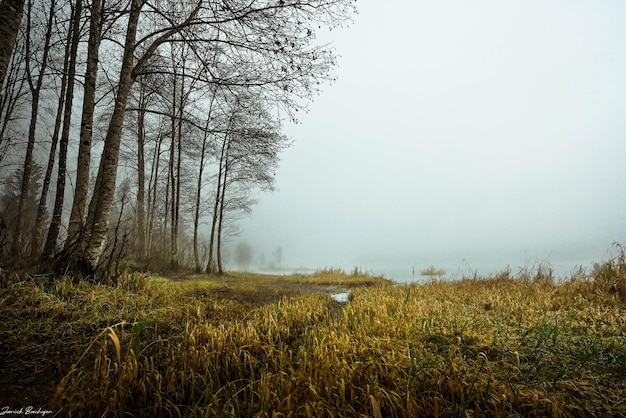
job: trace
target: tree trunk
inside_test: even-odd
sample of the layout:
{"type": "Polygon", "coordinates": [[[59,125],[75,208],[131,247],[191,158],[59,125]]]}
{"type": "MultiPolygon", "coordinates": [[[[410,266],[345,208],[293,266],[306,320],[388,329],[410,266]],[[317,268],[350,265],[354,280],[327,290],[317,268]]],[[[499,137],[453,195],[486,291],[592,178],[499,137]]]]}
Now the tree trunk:
{"type": "Polygon", "coordinates": [[[181,165],[182,157],[181,159],[182,143],[182,122],[184,114],[185,99],[185,60],[183,55],[182,66],[181,65],[182,71],[180,93],[180,102],[178,123],[177,132],[177,163],[176,176],[177,180],[176,185],[176,196],[175,219],[173,230],[175,247],[176,250],[174,254],[176,266],[178,263],[178,237],[180,218],[180,207],[181,173],[181,165]]]}
{"type": "Polygon", "coordinates": [[[146,256],[145,246],[146,240],[145,231],[146,227],[145,204],[145,152],[144,148],[145,142],[145,116],[147,109],[147,103],[146,86],[140,83],[139,89],[139,93],[137,117],[137,169],[138,173],[137,186],[137,218],[136,223],[137,227],[136,238],[136,252],[135,256],[140,260],[144,260],[146,256]]]}
{"type": "Polygon", "coordinates": [[[62,221],[62,214],[65,196],[66,168],[67,153],[69,141],[69,134],[71,121],[75,79],[75,73],[78,45],[80,38],[80,22],[82,10],[82,0],[77,0],[72,20],[72,41],[70,53],[70,58],[68,70],[68,80],[65,104],[63,125],[59,145],[59,159],[55,202],[52,217],[43,251],[41,255],[42,260],[50,259],[54,255],[60,228],[62,221]]]}
{"type": "Polygon", "coordinates": [[[194,217],[193,245],[195,268],[196,272],[201,272],[202,267],[199,255],[198,242],[198,233],[200,217],[201,189],[202,191],[203,173],[204,169],[206,148],[209,135],[209,126],[211,119],[213,106],[215,99],[215,95],[213,93],[209,107],[205,128],[204,127],[203,139],[200,158],[200,163],[196,193],[195,210],[194,217]]]}
{"type": "Polygon", "coordinates": [[[163,136],[159,134],[158,144],[155,148],[152,161],[151,177],[149,182],[148,197],[148,207],[147,214],[148,212],[147,228],[146,232],[147,240],[146,246],[148,254],[146,255],[151,256],[152,250],[152,239],[156,209],[157,186],[158,184],[161,147],[162,147],[163,136]]]}
{"type": "Polygon", "coordinates": [[[216,264],[214,256],[215,241],[216,237],[218,218],[218,211],[220,206],[221,190],[221,185],[223,170],[223,164],[225,153],[227,139],[225,138],[222,144],[219,163],[217,185],[215,193],[215,198],[211,224],[211,230],[209,242],[208,257],[207,267],[206,270],[208,274],[212,274],[216,272],[216,264]]]}
{"type": "Polygon", "coordinates": [[[217,237],[217,260],[218,274],[223,276],[224,272],[222,260],[222,235],[224,215],[225,202],[226,202],[225,196],[228,178],[229,160],[230,140],[227,145],[224,167],[224,173],[222,183],[222,188],[220,205],[219,216],[218,232],[217,237]]]}
{"type": "Polygon", "coordinates": [[[0,4],[0,86],[2,86],[16,41],[17,35],[23,14],[25,0],[3,0],[0,4]]]}
{"type": "Polygon", "coordinates": [[[198,249],[198,234],[200,214],[201,191],[202,187],[202,180],[204,165],[204,158],[206,146],[206,139],[207,135],[205,134],[201,152],[197,186],[194,213],[193,240],[194,264],[196,273],[201,273],[201,264],[198,249]]]}
{"type": "Polygon", "coordinates": [[[63,74],[61,84],[61,88],[58,102],[57,111],[51,145],[46,170],[45,176],[43,181],[41,195],[39,200],[35,226],[33,232],[33,241],[31,249],[31,257],[34,259],[40,256],[43,236],[43,224],[46,213],[47,205],[47,199],[56,157],[56,153],[62,121],[63,111],[67,81],[67,69],[69,57],[69,42],[64,60],[63,74]]]}
{"type": "Polygon", "coordinates": [[[118,87],[112,114],[107,132],[93,195],[89,207],[85,229],[85,235],[80,241],[81,251],[72,257],[77,267],[89,274],[95,274],[106,243],[109,220],[114,199],[122,129],[129,95],[134,78],[140,75],[143,68],[161,45],[188,25],[195,17],[201,9],[203,2],[199,1],[194,9],[183,23],[176,25],[165,31],[146,48],[143,54],[134,66],[134,53],[136,45],[137,28],[144,0],[131,0],[129,13],[118,87]]]}
{"type": "Polygon", "coordinates": [[[168,238],[171,238],[171,236],[168,237],[168,231],[170,207],[170,187],[171,177],[169,169],[170,167],[168,162],[168,168],[166,177],[165,194],[165,198],[163,214],[162,236],[161,243],[162,256],[165,257],[168,249],[168,238]]]}
{"type": "Polygon", "coordinates": [[[15,223],[15,231],[14,240],[12,248],[12,257],[19,257],[22,252],[23,241],[22,234],[25,206],[28,197],[31,173],[32,169],[32,156],[34,147],[34,143],[29,140],[27,144],[26,154],[23,166],[21,187],[17,216],[15,223]]]}
{"type": "MultiPolygon", "coordinates": [[[[31,245],[31,258],[34,259],[38,258],[41,250],[43,230],[43,224],[46,212],[47,204],[47,197],[51,179],[52,172],[54,164],[58,139],[58,134],[60,127],[63,104],[67,80],[66,75],[67,71],[71,34],[68,34],[63,64],[63,75],[61,85],[61,92],[58,105],[54,131],[44,180],[42,186],[32,238],[31,245]]],[[[42,73],[45,69],[48,55],[53,22],[55,11],[56,1],[52,0],[50,7],[50,11],[45,38],[44,53],[44,58],[42,61],[42,73]]],[[[41,76],[37,86],[39,90],[41,86],[41,76]]]]}
{"type": "Polygon", "coordinates": [[[114,108],[105,139],[104,147],[92,198],[90,203],[85,230],[85,236],[82,243],[82,252],[76,261],[87,273],[94,274],[99,264],[107,237],[108,226],[114,198],[122,130],[129,93],[132,85],[133,65],[133,54],[136,38],[138,21],[140,16],[143,3],[141,0],[132,0],[128,23],[118,89],[115,101],[114,108]]]}
{"type": "MultiPolygon", "coordinates": [[[[24,173],[22,181],[26,183],[26,191],[29,189],[32,160],[32,152],[36,138],[36,128],[37,126],[40,94],[47,65],[52,26],[55,9],[55,2],[53,0],[50,6],[50,10],[45,33],[43,50],[41,60],[41,64],[36,82],[33,81],[33,76],[31,66],[31,54],[30,50],[31,42],[31,29],[32,1],[28,2],[26,37],[26,68],[27,78],[32,97],[31,104],[31,117],[29,126],[27,148],[27,158],[24,164],[24,173]]],[[[18,206],[18,218],[16,221],[16,234],[14,244],[16,244],[14,255],[18,255],[21,250],[22,244],[22,233],[24,214],[24,206],[27,196],[22,193],[20,199],[18,206]]],[[[33,234],[33,239],[31,243],[31,250],[39,252],[41,228],[38,229],[36,223],[33,234]]],[[[22,185],[22,191],[24,191],[24,185],[22,185]]]]}
{"type": "Polygon", "coordinates": [[[90,154],[92,139],[96,88],[102,21],[102,0],[93,0],[91,7],[90,27],[87,51],[87,61],[85,75],[84,92],[77,163],[75,189],[68,229],[68,237],[65,244],[65,249],[78,240],[78,235],[83,229],[89,184],[90,170],[90,154]]]}
{"type": "MultiPolygon", "coordinates": [[[[221,205],[221,200],[223,200],[222,189],[223,178],[226,168],[227,149],[229,142],[230,131],[234,122],[235,108],[233,108],[228,124],[220,152],[219,166],[218,171],[218,180],[216,190],[215,200],[211,226],[211,232],[209,244],[209,260],[207,264],[207,273],[211,274],[219,271],[219,267],[214,258],[214,252],[216,235],[219,240],[219,234],[216,234],[218,231],[219,212],[221,205]]],[[[219,243],[217,246],[219,252],[219,243]]]]}
{"type": "Polygon", "coordinates": [[[24,92],[25,83],[26,78],[24,74],[22,62],[24,58],[24,45],[17,45],[20,47],[15,50],[11,58],[5,84],[0,86],[0,116],[2,119],[0,123],[0,162],[4,159],[10,144],[7,144],[5,134],[8,127],[14,115],[16,109],[24,92]]]}
{"type": "Polygon", "coordinates": [[[48,52],[49,38],[49,34],[46,40],[47,45],[45,46],[41,69],[37,82],[33,85],[33,79],[31,67],[31,56],[30,45],[32,4],[30,1],[27,16],[26,43],[25,41],[26,50],[25,59],[27,80],[29,85],[32,97],[31,104],[31,117],[29,127],[26,153],[23,167],[21,189],[18,204],[18,208],[17,217],[15,223],[15,232],[12,250],[12,255],[15,257],[21,256],[23,249],[23,224],[25,216],[25,205],[30,193],[30,186],[32,167],[32,157],[35,141],[35,134],[37,122],[39,101],[42,82],[45,71],[48,52]]]}
{"type": "Polygon", "coordinates": [[[170,232],[170,268],[174,268],[176,263],[177,243],[175,221],[176,203],[176,184],[177,180],[174,174],[176,152],[176,132],[177,88],[177,73],[176,68],[177,66],[174,59],[172,61],[174,71],[173,86],[172,108],[171,123],[171,138],[170,149],[169,170],[171,193],[170,218],[170,223],[171,227],[170,232]]]}

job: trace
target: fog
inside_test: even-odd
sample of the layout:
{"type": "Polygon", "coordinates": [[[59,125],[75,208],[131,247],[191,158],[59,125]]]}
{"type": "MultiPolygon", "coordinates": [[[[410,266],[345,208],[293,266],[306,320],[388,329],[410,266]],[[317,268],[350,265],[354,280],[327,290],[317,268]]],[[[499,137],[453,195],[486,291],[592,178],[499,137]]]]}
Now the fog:
{"type": "Polygon", "coordinates": [[[449,275],[474,272],[488,274],[509,266],[513,271],[541,263],[550,264],[558,274],[566,274],[576,266],[604,260],[616,251],[613,242],[626,243],[626,6],[624,1],[390,1],[358,0],[359,13],[350,27],[318,35],[320,42],[331,42],[340,57],[335,83],[326,86],[297,124],[285,122],[285,132],[295,143],[283,154],[273,193],[262,193],[252,214],[240,224],[241,232],[232,243],[245,242],[252,247],[256,268],[269,264],[277,247],[282,248],[282,258],[271,263],[284,269],[336,267],[348,270],[358,267],[399,280],[413,279],[413,268],[443,267],[449,275]]]}

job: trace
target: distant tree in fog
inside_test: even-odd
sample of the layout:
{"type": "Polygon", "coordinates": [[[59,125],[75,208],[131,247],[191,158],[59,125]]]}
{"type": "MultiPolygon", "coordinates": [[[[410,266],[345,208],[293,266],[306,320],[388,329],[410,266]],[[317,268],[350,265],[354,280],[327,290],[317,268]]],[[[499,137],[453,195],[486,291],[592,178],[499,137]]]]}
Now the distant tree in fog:
{"type": "Polygon", "coordinates": [[[244,270],[244,271],[248,269],[252,260],[252,249],[248,243],[244,242],[239,242],[235,249],[234,255],[235,261],[238,265],[240,269],[244,270]]]}
{"type": "Polygon", "coordinates": [[[274,257],[278,268],[282,267],[281,266],[282,261],[283,257],[283,250],[282,246],[277,246],[274,251],[274,257]]]}

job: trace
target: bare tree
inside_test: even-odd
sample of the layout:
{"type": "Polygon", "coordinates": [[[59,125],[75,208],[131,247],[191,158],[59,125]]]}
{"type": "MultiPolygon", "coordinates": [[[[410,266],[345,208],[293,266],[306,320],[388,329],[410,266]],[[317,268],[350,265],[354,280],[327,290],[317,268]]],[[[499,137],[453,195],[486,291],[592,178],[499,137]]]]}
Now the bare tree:
{"type": "MultiPolygon", "coordinates": [[[[67,67],[69,63],[70,45],[71,31],[68,31],[64,60],[61,92],[57,112],[57,118],[51,144],[48,162],[40,196],[36,218],[32,233],[31,246],[31,258],[36,259],[39,255],[41,250],[44,222],[47,211],[47,199],[55,157],[59,130],[61,122],[61,110],[63,106],[65,92],[67,83],[67,67]]],[[[34,88],[32,81],[28,81],[31,88],[33,99],[31,114],[31,124],[29,130],[29,144],[35,142],[35,134],[36,120],[39,106],[38,105],[43,76],[45,71],[49,53],[51,36],[54,23],[54,19],[58,12],[56,5],[56,0],[51,0],[45,36],[42,63],[40,69],[40,73],[34,88]]],[[[30,17],[32,6],[31,1],[29,0],[28,7],[28,12],[27,25],[30,29],[30,17]]],[[[31,78],[29,69],[29,79],[31,78]]]]}
{"type": "Polygon", "coordinates": [[[230,136],[238,109],[239,100],[236,97],[234,105],[231,108],[226,127],[222,134],[222,140],[217,153],[217,161],[218,165],[213,202],[213,210],[211,218],[211,226],[208,253],[208,260],[206,270],[209,274],[217,273],[222,274],[221,259],[221,251],[220,247],[221,239],[219,232],[220,228],[220,213],[223,213],[223,207],[222,203],[225,186],[224,184],[228,175],[227,163],[230,144],[230,136]]]}
{"type": "Polygon", "coordinates": [[[211,135],[210,124],[213,114],[213,110],[216,99],[216,95],[214,91],[211,96],[206,119],[206,124],[202,133],[202,141],[199,159],[198,178],[196,190],[193,223],[193,237],[194,267],[197,272],[202,271],[202,265],[199,254],[198,243],[198,231],[200,222],[203,181],[203,177],[205,168],[207,154],[209,151],[210,145],[209,140],[211,135]]]}
{"type": "MultiPolygon", "coordinates": [[[[147,220],[146,235],[147,241],[146,245],[149,257],[154,253],[153,248],[155,241],[153,237],[155,234],[155,220],[159,207],[158,209],[159,182],[160,177],[159,173],[162,150],[162,144],[165,137],[162,131],[162,124],[159,122],[159,131],[157,135],[156,145],[153,150],[150,177],[148,180],[147,207],[147,220]]],[[[165,237],[165,228],[162,228],[162,233],[165,237]]],[[[159,251],[163,251],[162,246],[159,251]]],[[[161,242],[160,240],[156,240],[156,242],[161,242]]]]}
{"type": "Polygon", "coordinates": [[[283,250],[282,246],[277,246],[274,251],[274,257],[277,263],[277,267],[281,269],[281,265],[283,257],[283,250]]]}
{"type": "Polygon", "coordinates": [[[16,42],[17,35],[22,18],[25,2],[24,0],[3,0],[0,4],[0,86],[3,83],[14,47],[16,42]]]}
{"type": "Polygon", "coordinates": [[[35,259],[39,257],[42,249],[44,223],[47,213],[47,199],[56,159],[56,153],[63,120],[64,106],[68,81],[68,69],[70,60],[72,32],[71,27],[71,11],[70,16],[69,28],[62,26],[57,26],[56,31],[62,33],[67,31],[64,44],[64,52],[62,60],[62,68],[60,71],[61,82],[56,109],[56,114],[47,163],[38,206],[37,215],[33,231],[33,235],[31,249],[31,258],[35,259]]]}
{"type": "Polygon", "coordinates": [[[57,242],[62,220],[62,214],[65,197],[65,195],[67,152],[69,143],[69,138],[74,94],[75,76],[78,46],[80,39],[80,24],[82,9],[82,0],[76,0],[72,17],[72,38],[70,50],[68,69],[68,76],[66,96],[64,106],[64,113],[62,129],[59,144],[59,154],[57,176],[57,183],[53,213],[41,258],[45,260],[50,258],[55,254],[57,242]]]}
{"type": "Polygon", "coordinates": [[[11,57],[10,64],[0,96],[0,163],[2,163],[13,146],[17,143],[16,136],[22,136],[21,133],[16,135],[11,128],[15,125],[19,125],[20,111],[25,103],[25,99],[28,93],[26,87],[26,78],[24,62],[25,60],[25,36],[19,39],[13,54],[11,57]]]}
{"type": "Polygon", "coordinates": [[[137,218],[136,222],[137,228],[137,255],[141,261],[146,256],[145,207],[145,154],[146,130],[145,121],[150,93],[145,83],[140,83],[139,90],[137,118],[137,183],[138,187],[137,194],[137,218]]]}
{"type": "Polygon", "coordinates": [[[209,260],[207,266],[207,272],[222,274],[223,270],[221,253],[225,219],[228,215],[238,212],[249,212],[252,202],[247,197],[247,191],[253,187],[259,187],[263,189],[271,189],[275,178],[271,174],[278,162],[279,154],[288,144],[287,138],[280,134],[278,122],[274,120],[258,98],[242,89],[231,108],[231,114],[219,154],[217,180],[209,246],[209,260]],[[243,195],[232,193],[237,190],[243,190],[243,195]],[[212,255],[215,246],[215,259],[212,255]]]}
{"type": "Polygon", "coordinates": [[[33,161],[33,153],[36,137],[36,130],[38,118],[40,96],[47,67],[53,23],[56,2],[52,0],[50,5],[44,38],[44,43],[41,55],[41,63],[35,76],[32,60],[33,62],[33,57],[31,49],[34,43],[32,39],[33,30],[32,26],[33,10],[32,0],[29,0],[26,17],[26,51],[25,60],[27,80],[31,95],[31,114],[28,135],[26,153],[22,171],[22,182],[21,193],[19,198],[17,218],[15,224],[16,232],[12,250],[12,256],[20,256],[23,244],[22,239],[22,232],[25,206],[30,188],[30,179],[33,161]]]}
{"type": "Polygon", "coordinates": [[[108,128],[93,195],[88,212],[85,237],[81,240],[82,250],[78,255],[78,264],[88,272],[95,272],[98,264],[107,235],[108,218],[111,212],[115,189],[122,129],[129,94],[133,81],[139,74],[142,68],[160,45],[170,38],[195,17],[199,10],[201,1],[181,25],[173,25],[164,31],[159,31],[160,35],[151,43],[135,65],[133,53],[137,47],[136,40],[139,20],[144,3],[140,0],[131,0],[131,4],[128,19],[123,56],[114,108],[108,128]]]}
{"type": "Polygon", "coordinates": [[[252,253],[252,249],[248,243],[244,242],[239,242],[235,248],[234,255],[235,261],[241,269],[245,270],[248,269],[253,257],[252,253]]]}
{"type": "MultiPolygon", "coordinates": [[[[88,272],[95,271],[107,237],[107,226],[114,196],[124,118],[132,83],[142,74],[163,72],[172,73],[170,69],[147,66],[154,55],[162,55],[164,45],[174,43],[187,45],[194,58],[194,65],[203,71],[187,71],[185,66],[179,70],[181,86],[188,80],[227,87],[244,86],[268,104],[281,106],[290,115],[304,105],[300,100],[310,98],[320,81],[330,78],[329,72],[334,64],[332,50],[314,45],[314,28],[322,23],[332,25],[346,20],[354,6],[351,0],[296,0],[276,2],[272,0],[249,2],[242,1],[216,2],[197,0],[192,3],[178,3],[172,12],[170,2],[132,0],[122,19],[126,20],[126,33],[123,43],[123,55],[118,78],[115,83],[116,94],[85,227],[85,234],[81,241],[81,250],[76,256],[76,262],[88,272]],[[211,66],[215,49],[235,71],[224,72],[211,66]]],[[[180,181],[175,185],[172,177],[170,203],[174,210],[172,234],[177,237],[180,202],[180,181]]],[[[178,168],[182,158],[178,157],[176,163],[176,174],[179,179],[178,168]]]]}
{"type": "Polygon", "coordinates": [[[102,0],[92,0],[90,11],[90,25],[87,52],[87,61],[85,74],[81,123],[77,163],[76,177],[74,195],[68,230],[68,238],[66,242],[66,248],[76,240],[77,235],[83,231],[83,224],[85,216],[89,183],[90,164],[96,90],[96,85],[98,70],[99,51],[101,40],[101,34],[103,21],[102,8],[102,0]]]}

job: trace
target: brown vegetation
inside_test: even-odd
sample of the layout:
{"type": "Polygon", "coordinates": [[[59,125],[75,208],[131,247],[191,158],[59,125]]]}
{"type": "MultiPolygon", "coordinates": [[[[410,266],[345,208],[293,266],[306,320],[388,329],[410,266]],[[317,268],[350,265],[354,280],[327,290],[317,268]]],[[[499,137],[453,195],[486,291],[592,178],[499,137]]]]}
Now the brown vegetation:
{"type": "Polygon", "coordinates": [[[0,318],[8,327],[1,335],[4,370],[10,370],[2,383],[9,389],[0,401],[11,405],[24,404],[27,394],[62,415],[83,416],[122,415],[145,416],[626,416],[626,373],[625,308],[626,264],[623,253],[600,267],[592,279],[580,274],[563,283],[555,283],[547,270],[512,277],[508,271],[493,277],[397,286],[384,280],[329,271],[311,276],[274,277],[239,274],[217,279],[199,276],[177,281],[130,274],[113,287],[68,280],[48,281],[40,276],[21,279],[5,274],[2,288],[0,318]],[[303,292],[316,283],[332,284],[354,286],[349,303],[340,305],[323,292],[303,292]],[[40,392],[28,391],[29,384],[40,392]]]}

